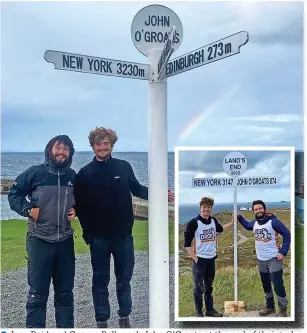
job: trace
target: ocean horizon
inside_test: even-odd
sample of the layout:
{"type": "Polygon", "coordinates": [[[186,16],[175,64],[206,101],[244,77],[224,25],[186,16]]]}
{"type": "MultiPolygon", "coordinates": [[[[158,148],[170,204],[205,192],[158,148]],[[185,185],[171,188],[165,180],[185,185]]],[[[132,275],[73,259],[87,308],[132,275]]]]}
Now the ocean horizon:
{"type": "MultiPolygon", "coordinates": [[[[199,214],[199,203],[195,204],[179,204],[179,219],[178,217],[179,224],[185,224],[191,220],[191,219],[199,214]]],[[[212,215],[225,211],[232,211],[234,204],[230,202],[231,203],[214,203],[212,211],[212,215]]],[[[280,208],[287,209],[291,208],[291,203],[287,201],[282,201],[278,202],[266,202],[267,210],[268,212],[272,209],[280,208]]],[[[247,209],[251,208],[252,202],[237,202],[237,211],[239,212],[242,207],[247,209]]],[[[243,212],[245,211],[240,211],[243,212]]]]}
{"type": "MultiPolygon", "coordinates": [[[[44,163],[44,152],[1,152],[1,178],[14,179],[21,173],[31,166],[37,164],[44,163]]],[[[148,152],[113,152],[113,157],[120,158],[127,160],[131,165],[134,171],[136,177],[142,185],[148,186],[148,152]]],[[[94,154],[92,151],[77,151],[74,156],[72,166],[72,167],[77,173],[83,166],[92,161],[94,154]]],[[[180,218],[179,217],[180,223],[185,223],[198,214],[199,210],[198,203],[196,205],[190,204],[185,204],[181,203],[179,208],[180,218]]],[[[1,220],[16,219],[21,219],[23,218],[10,209],[7,198],[7,195],[1,195],[1,220]]],[[[173,152],[168,152],[168,187],[174,192],[174,174],[175,170],[174,161],[175,156],[173,152]]],[[[216,213],[220,211],[232,209],[232,203],[215,203],[213,213],[216,213]]],[[[298,188],[303,180],[303,168],[301,167],[297,172],[298,188]]],[[[288,206],[290,207],[290,203],[284,203],[279,202],[275,203],[272,203],[272,208],[276,208],[276,204],[282,207],[288,206]]],[[[247,206],[247,209],[251,203],[247,202],[238,203],[238,209],[242,206],[247,206]]],[[[301,162],[301,154],[297,154],[301,162]]],[[[296,167],[300,164],[296,163],[296,167]]]]}

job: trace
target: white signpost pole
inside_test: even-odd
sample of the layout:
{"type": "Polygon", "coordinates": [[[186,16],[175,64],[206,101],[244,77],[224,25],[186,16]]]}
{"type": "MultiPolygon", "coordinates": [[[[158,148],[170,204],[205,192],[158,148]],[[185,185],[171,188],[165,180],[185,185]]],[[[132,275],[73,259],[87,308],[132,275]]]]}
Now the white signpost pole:
{"type": "Polygon", "coordinates": [[[237,242],[237,186],[235,183],[234,188],[234,210],[233,214],[234,224],[234,298],[236,306],[235,310],[238,311],[238,306],[237,308],[238,302],[238,269],[237,242]]]}
{"type": "Polygon", "coordinates": [[[167,133],[167,82],[166,78],[160,78],[163,70],[169,58],[174,51],[173,46],[174,37],[176,32],[175,27],[173,27],[161,54],[161,49],[154,49],[149,51],[148,55],[150,67],[149,92],[149,138],[148,161],[149,199],[149,206],[148,210],[149,214],[149,287],[150,296],[149,301],[149,311],[150,327],[158,327],[165,328],[169,326],[169,252],[168,203],[168,156],[167,133]]]}
{"type": "MultiPolygon", "coordinates": [[[[149,195],[148,209],[149,227],[149,317],[150,327],[156,327],[165,328],[169,326],[169,243],[168,216],[168,158],[167,135],[167,84],[166,79],[162,81],[149,80],[149,137],[148,160],[148,173],[149,195]]],[[[161,54],[161,50],[153,50],[149,56],[149,61],[152,69],[157,68],[157,64],[161,54]]],[[[152,77],[156,74],[153,70],[152,77]]]]}
{"type": "MultiPolygon", "coordinates": [[[[226,155],[223,160],[223,168],[226,173],[230,176],[234,177],[235,179],[240,176],[244,173],[247,167],[247,160],[243,154],[238,152],[231,152],[226,155]]],[[[234,208],[233,212],[234,226],[234,291],[235,311],[238,311],[238,271],[237,248],[237,181],[234,184],[234,208]]]]}
{"type": "Polygon", "coordinates": [[[148,186],[149,190],[148,207],[149,235],[149,326],[156,328],[169,328],[169,234],[168,211],[168,156],[167,133],[167,79],[161,75],[171,54],[179,47],[182,40],[182,25],[176,14],[168,8],[160,5],[151,5],[140,10],[133,19],[131,31],[133,43],[140,52],[148,57],[150,66],[149,89],[149,137],[148,160],[148,186]]]}

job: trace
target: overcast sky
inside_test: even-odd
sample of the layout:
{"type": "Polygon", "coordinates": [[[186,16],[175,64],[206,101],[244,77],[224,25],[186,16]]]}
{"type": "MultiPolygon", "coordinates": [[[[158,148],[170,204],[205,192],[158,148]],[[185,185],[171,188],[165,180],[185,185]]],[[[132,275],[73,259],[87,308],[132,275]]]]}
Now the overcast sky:
{"type": "MultiPolygon", "coordinates": [[[[151,2],[40,2],[18,3],[2,2],[1,21],[1,73],[2,151],[42,151],[50,138],[60,133],[68,134],[75,143],[76,150],[89,150],[87,138],[90,130],[96,126],[104,126],[114,129],[120,136],[115,151],[148,151],[148,86],[147,81],[56,70],[42,58],[47,49],[143,63],[147,63],[147,58],[136,49],[131,39],[131,23],[136,13],[151,2]]],[[[281,2],[189,2],[160,2],[170,8],[180,17],[183,27],[183,41],[173,58],[242,30],[249,31],[250,39],[237,55],[168,78],[168,147],[171,152],[175,146],[206,145],[222,146],[227,145],[293,145],[298,149],[302,149],[303,90],[303,3],[281,2]]]]}
{"type": "MultiPolygon", "coordinates": [[[[278,202],[282,200],[290,201],[291,197],[291,159],[289,151],[239,151],[247,158],[247,168],[241,177],[274,177],[278,178],[278,185],[271,187],[238,187],[238,202],[251,202],[259,198],[265,202],[278,202]]],[[[224,171],[222,163],[224,158],[230,151],[179,151],[178,157],[179,165],[179,204],[197,204],[201,197],[210,195],[214,197],[216,203],[222,203],[233,202],[233,189],[229,188],[192,188],[192,178],[228,177],[224,171]]]]}

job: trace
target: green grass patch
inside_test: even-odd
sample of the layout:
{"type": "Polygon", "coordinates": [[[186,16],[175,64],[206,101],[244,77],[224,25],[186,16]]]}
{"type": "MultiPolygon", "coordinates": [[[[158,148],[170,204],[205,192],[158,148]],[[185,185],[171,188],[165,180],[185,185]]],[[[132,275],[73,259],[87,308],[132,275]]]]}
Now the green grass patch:
{"type": "MultiPolygon", "coordinates": [[[[8,220],[10,221],[1,222],[1,271],[3,272],[18,269],[26,266],[26,257],[27,255],[25,245],[27,222],[26,220],[8,220]]],[[[133,231],[135,251],[148,251],[148,221],[135,221],[133,231]]],[[[72,224],[75,231],[75,251],[77,254],[82,253],[89,253],[89,248],[85,243],[82,237],[82,230],[78,220],[74,220],[72,224]]],[[[174,222],[169,222],[169,235],[170,253],[174,254],[174,222]]]]}
{"type": "Polygon", "coordinates": [[[300,227],[296,227],[295,230],[295,269],[298,270],[303,270],[304,268],[304,228],[300,227]]]}
{"type": "MultiPolygon", "coordinates": [[[[250,269],[239,268],[238,273],[238,300],[244,302],[246,311],[257,311],[263,308],[265,304],[265,298],[261,283],[259,274],[257,268],[248,268],[250,269]]],[[[213,286],[213,290],[214,306],[217,311],[224,312],[224,301],[234,301],[234,275],[232,267],[225,267],[217,270],[213,286]]],[[[179,281],[179,317],[186,317],[195,316],[195,310],[193,298],[193,287],[192,271],[186,270],[184,273],[180,274],[179,281]]],[[[291,304],[290,283],[290,274],[286,273],[284,275],[284,282],[289,303],[291,304]]],[[[288,305],[288,312],[291,312],[291,305],[288,305]]],[[[277,305],[277,300],[275,298],[276,303],[277,305]]]]}

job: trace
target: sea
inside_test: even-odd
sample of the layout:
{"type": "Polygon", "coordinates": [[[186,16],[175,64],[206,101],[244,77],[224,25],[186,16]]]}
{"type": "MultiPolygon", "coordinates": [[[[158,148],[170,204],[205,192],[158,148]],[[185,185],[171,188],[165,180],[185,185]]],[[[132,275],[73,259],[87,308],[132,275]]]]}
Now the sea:
{"type": "MultiPolygon", "coordinates": [[[[44,160],[44,154],[39,152],[29,153],[31,152],[20,152],[8,153],[3,152],[1,155],[1,178],[15,179],[17,176],[28,168],[33,165],[42,163],[44,160]]],[[[112,152],[114,157],[126,160],[131,164],[136,177],[142,185],[148,185],[148,154],[145,152],[112,152]]],[[[179,210],[179,223],[185,223],[198,214],[199,210],[199,206],[197,205],[180,205],[179,210]]],[[[72,168],[77,172],[85,165],[93,159],[93,153],[89,151],[90,152],[76,152],[73,159],[72,168]]],[[[5,220],[17,218],[21,218],[20,216],[11,210],[8,204],[7,195],[2,194],[1,197],[1,220],[5,220]]],[[[174,191],[174,152],[168,152],[168,185],[170,189],[174,191]]],[[[231,203],[216,203],[214,206],[214,212],[219,212],[225,210],[231,210],[233,206],[231,203]]],[[[290,203],[281,202],[279,203],[268,203],[269,208],[290,208],[290,203]]],[[[299,175],[295,177],[298,179],[303,179],[302,174],[303,166],[298,170],[299,175]]],[[[250,203],[238,203],[238,209],[242,206],[246,207],[250,207],[250,203]]],[[[303,154],[301,153],[297,153],[296,159],[301,161],[303,154]]]]}
{"type": "MultiPolygon", "coordinates": [[[[187,204],[185,205],[179,205],[179,223],[181,224],[185,224],[190,221],[193,217],[196,217],[199,213],[199,205],[197,204],[187,204]]],[[[213,215],[216,213],[222,212],[226,210],[231,211],[233,210],[233,203],[215,203],[213,207],[212,214],[213,215]]],[[[267,210],[270,211],[270,209],[277,208],[290,208],[291,205],[290,202],[266,202],[267,210]]],[[[237,208],[239,214],[239,208],[243,207],[247,209],[251,207],[251,203],[244,203],[240,202],[242,203],[237,203],[237,208]]],[[[240,212],[244,214],[244,211],[240,212]]]]}
{"type": "MultiPolygon", "coordinates": [[[[33,165],[39,164],[44,162],[44,154],[39,152],[32,153],[26,152],[20,152],[8,153],[3,152],[1,155],[1,178],[15,179],[17,176],[28,168],[33,165]]],[[[130,163],[134,171],[136,177],[142,185],[148,185],[148,154],[145,152],[113,152],[112,156],[116,158],[123,159],[130,163]]],[[[72,168],[77,172],[85,165],[92,161],[93,157],[93,152],[89,151],[90,152],[75,152],[73,159],[72,168]]],[[[23,218],[10,209],[7,198],[7,195],[3,194],[1,196],[1,220],[16,219],[16,218],[20,219],[23,218]]],[[[169,188],[174,192],[174,153],[170,152],[168,155],[168,172],[169,188]]]]}

